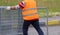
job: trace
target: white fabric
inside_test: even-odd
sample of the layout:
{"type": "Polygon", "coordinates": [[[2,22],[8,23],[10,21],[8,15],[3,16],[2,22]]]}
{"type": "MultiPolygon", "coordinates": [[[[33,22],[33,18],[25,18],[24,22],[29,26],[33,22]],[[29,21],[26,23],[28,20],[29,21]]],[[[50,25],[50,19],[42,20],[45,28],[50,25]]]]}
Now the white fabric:
{"type": "Polygon", "coordinates": [[[10,10],[10,6],[9,5],[6,9],[6,10],[10,10]]]}
{"type": "Polygon", "coordinates": [[[14,6],[16,7],[16,9],[21,7],[18,5],[14,6]]]}

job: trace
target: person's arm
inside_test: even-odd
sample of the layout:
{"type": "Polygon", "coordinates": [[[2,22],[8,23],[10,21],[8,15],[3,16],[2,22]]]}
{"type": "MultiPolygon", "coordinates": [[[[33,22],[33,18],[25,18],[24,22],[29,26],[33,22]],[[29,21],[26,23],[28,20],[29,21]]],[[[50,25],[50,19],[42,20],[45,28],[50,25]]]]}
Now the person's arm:
{"type": "Polygon", "coordinates": [[[24,1],[20,2],[18,5],[14,6],[9,6],[5,9],[10,10],[16,10],[18,8],[24,8],[25,4],[24,5],[24,1]]]}
{"type": "Polygon", "coordinates": [[[20,7],[18,6],[20,5],[15,5],[17,6],[7,6],[6,10],[15,10],[20,7]]]}

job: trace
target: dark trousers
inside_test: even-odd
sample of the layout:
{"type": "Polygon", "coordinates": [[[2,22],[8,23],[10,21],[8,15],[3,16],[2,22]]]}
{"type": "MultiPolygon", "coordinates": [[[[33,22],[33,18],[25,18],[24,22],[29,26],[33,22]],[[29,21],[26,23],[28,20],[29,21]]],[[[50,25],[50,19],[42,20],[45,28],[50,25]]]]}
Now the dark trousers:
{"type": "MultiPolygon", "coordinates": [[[[33,26],[37,31],[39,35],[44,35],[44,34],[39,25],[39,20],[32,20],[30,21],[24,21],[23,28],[23,35],[28,35],[28,28],[31,23],[33,26]]],[[[32,32],[32,34],[33,34],[33,33],[32,32]]]]}

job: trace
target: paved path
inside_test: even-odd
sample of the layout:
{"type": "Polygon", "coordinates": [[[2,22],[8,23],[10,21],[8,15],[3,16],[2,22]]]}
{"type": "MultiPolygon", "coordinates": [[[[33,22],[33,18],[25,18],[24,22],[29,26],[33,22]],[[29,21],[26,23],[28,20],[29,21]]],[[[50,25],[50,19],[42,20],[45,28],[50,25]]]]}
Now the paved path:
{"type": "MultiPolygon", "coordinates": [[[[51,35],[60,35],[60,26],[49,26],[48,29],[48,34],[51,35]]],[[[28,29],[30,30],[28,31],[29,35],[38,35],[38,34],[34,28],[33,27],[28,29]]],[[[41,27],[44,32],[45,35],[47,35],[47,31],[46,27],[41,27]]]]}
{"type": "MultiPolygon", "coordinates": [[[[50,17],[48,18],[49,22],[51,20],[60,20],[60,16],[52,16],[54,17],[50,17]]],[[[40,22],[46,22],[47,20],[47,18],[40,18],[40,20],[39,18],[40,22]]]]}
{"type": "MultiPolygon", "coordinates": [[[[49,35],[60,35],[60,26],[50,26],[48,27],[49,35]]],[[[16,21],[14,20],[8,20],[10,21],[7,20],[2,20],[4,24],[2,25],[11,25],[9,24],[13,25],[11,23],[13,23],[13,24],[17,23],[17,19],[16,21]],[[10,24],[9,22],[10,22],[11,22],[10,24]],[[6,23],[7,24],[5,24],[5,23],[6,23]]],[[[29,28],[29,35],[38,35],[35,29],[33,28],[29,28]]],[[[47,19],[49,20],[60,20],[60,17],[53,17],[51,18],[51,17],[47,19]]],[[[47,31],[46,27],[41,27],[45,34],[46,35],[47,35],[47,31]]],[[[40,22],[45,22],[46,20],[46,18],[40,18],[40,22]]],[[[12,34],[17,32],[14,30],[12,31],[11,29],[12,33],[11,31],[12,34]],[[14,31],[15,31],[15,32],[14,33],[14,31]]],[[[3,30],[5,30],[5,28],[4,28],[2,26],[3,30]]],[[[7,28],[9,26],[5,27],[7,28]]],[[[3,31],[5,32],[7,31],[5,31],[3,31]]],[[[9,32],[8,34],[10,34],[9,32]]],[[[5,35],[4,33],[3,35],[5,35]]],[[[10,26],[10,27],[11,27],[12,26],[10,26]]],[[[1,29],[1,28],[0,27],[0,29],[1,29]]],[[[8,30],[9,29],[7,29],[7,30],[8,30]]],[[[10,33],[10,30],[9,31],[10,33]]],[[[1,31],[0,30],[0,32],[1,32],[1,31]]]]}

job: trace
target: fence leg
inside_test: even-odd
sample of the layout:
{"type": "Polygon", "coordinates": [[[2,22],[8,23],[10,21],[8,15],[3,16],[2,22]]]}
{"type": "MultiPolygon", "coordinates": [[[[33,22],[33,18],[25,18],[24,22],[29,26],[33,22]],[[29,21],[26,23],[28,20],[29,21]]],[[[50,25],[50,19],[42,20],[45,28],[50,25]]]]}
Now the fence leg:
{"type": "Polygon", "coordinates": [[[18,35],[23,35],[22,27],[23,25],[23,21],[22,14],[22,10],[20,9],[18,9],[18,35]]]}
{"type": "Polygon", "coordinates": [[[49,35],[48,32],[49,34],[48,29],[48,8],[46,8],[46,15],[47,19],[46,17],[47,20],[46,25],[47,31],[47,35],[49,35]]]}

